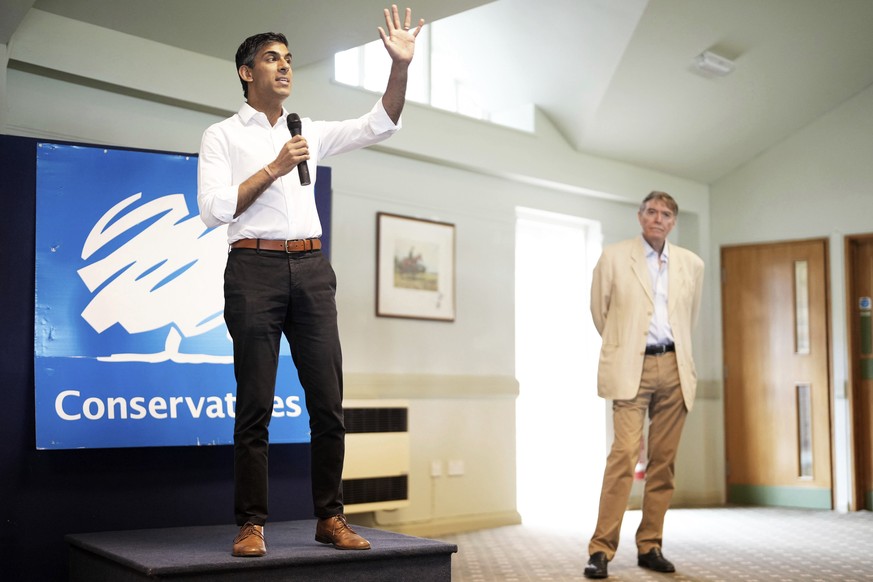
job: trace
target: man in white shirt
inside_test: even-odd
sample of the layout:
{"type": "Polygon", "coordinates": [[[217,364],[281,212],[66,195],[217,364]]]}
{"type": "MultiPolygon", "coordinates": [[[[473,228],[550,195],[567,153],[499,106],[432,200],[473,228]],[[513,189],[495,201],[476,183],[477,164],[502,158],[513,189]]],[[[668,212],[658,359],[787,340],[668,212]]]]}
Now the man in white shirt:
{"type": "Polygon", "coordinates": [[[300,135],[291,136],[283,103],[292,90],[291,54],[284,34],[264,33],[247,38],[237,50],[236,65],[246,101],[237,114],[208,128],[202,138],[198,170],[198,202],[201,219],[209,228],[227,223],[230,251],[225,272],[225,320],[233,342],[235,375],[237,384],[234,438],[235,517],[240,529],[232,548],[233,556],[254,557],[266,555],[264,527],[267,517],[267,488],[268,428],[272,412],[281,335],[287,338],[304,393],[310,419],[312,487],[317,541],[343,549],[369,550],[370,543],[350,528],[343,513],[341,480],[344,456],[341,347],[338,334],[335,298],[336,278],[331,266],[320,250],[322,229],[314,199],[315,168],[322,158],[380,142],[398,130],[405,97],[409,67],[423,19],[411,31],[411,10],[407,8],[402,21],[396,4],[384,11],[386,28],[378,30],[393,64],[385,92],[370,112],[357,119],[338,122],[303,120],[300,135]],[[312,167],[311,185],[303,185],[294,169],[305,162],[312,167]]]}
{"type": "Polygon", "coordinates": [[[606,247],[594,270],[591,297],[591,314],[602,341],[598,372],[598,395],[612,401],[614,438],[604,473],[597,524],[589,545],[589,561],[584,571],[586,578],[607,578],[607,565],[617,550],[622,520],[630,492],[645,419],[649,418],[648,462],[642,509],[642,519],[636,535],[639,566],[659,572],[672,572],[676,569],[662,554],[663,521],[674,491],[674,461],[686,415],[693,405],[697,381],[692,355],[691,332],[699,314],[704,268],[703,260],[690,251],[667,242],[667,237],[676,223],[679,206],[669,194],[656,191],[645,197],[637,213],[642,235],[606,247]]]}

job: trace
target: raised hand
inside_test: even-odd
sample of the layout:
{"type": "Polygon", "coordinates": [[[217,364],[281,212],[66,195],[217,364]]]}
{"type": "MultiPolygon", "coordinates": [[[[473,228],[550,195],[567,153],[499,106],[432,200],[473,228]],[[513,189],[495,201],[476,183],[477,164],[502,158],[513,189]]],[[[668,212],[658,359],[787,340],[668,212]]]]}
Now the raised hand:
{"type": "Polygon", "coordinates": [[[411,8],[406,8],[402,25],[397,5],[392,5],[390,9],[384,9],[387,32],[382,27],[378,27],[380,35],[392,61],[409,63],[413,57],[415,40],[424,23],[424,19],[420,19],[416,27],[411,30],[411,8]]]}

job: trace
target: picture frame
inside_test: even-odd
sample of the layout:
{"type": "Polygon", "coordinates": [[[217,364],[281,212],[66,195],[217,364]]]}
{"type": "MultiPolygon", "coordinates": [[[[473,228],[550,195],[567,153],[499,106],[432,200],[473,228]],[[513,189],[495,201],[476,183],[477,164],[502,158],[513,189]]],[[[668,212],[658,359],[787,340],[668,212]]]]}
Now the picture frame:
{"type": "Polygon", "coordinates": [[[455,224],[380,212],[377,216],[376,316],[446,321],[451,322],[455,320],[455,224]]]}

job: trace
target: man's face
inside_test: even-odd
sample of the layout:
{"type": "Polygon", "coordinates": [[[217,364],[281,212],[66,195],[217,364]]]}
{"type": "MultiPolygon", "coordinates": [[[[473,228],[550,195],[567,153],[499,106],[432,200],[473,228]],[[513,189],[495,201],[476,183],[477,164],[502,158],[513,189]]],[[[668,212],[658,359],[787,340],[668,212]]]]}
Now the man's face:
{"type": "Polygon", "coordinates": [[[266,44],[255,56],[253,67],[242,66],[239,72],[248,83],[248,94],[250,99],[269,99],[275,97],[283,99],[290,95],[292,84],[291,54],[284,44],[277,42],[266,44]]]}
{"type": "Polygon", "coordinates": [[[676,221],[676,217],[664,201],[655,199],[647,202],[644,209],[638,212],[638,217],[642,230],[642,235],[651,246],[657,250],[659,250],[663,247],[668,235],[675,225],[676,221]]]}

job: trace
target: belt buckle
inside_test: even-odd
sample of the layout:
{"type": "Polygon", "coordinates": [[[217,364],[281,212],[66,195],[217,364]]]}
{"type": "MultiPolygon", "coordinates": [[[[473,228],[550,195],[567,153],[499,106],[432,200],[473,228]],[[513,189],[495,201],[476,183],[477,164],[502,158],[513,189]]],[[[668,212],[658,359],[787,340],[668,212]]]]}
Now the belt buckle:
{"type": "Polygon", "coordinates": [[[668,344],[652,344],[646,346],[645,354],[649,355],[653,355],[657,356],[664,355],[668,350],[668,344]]]}

